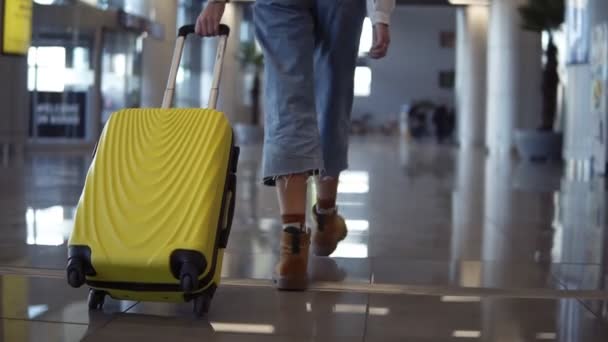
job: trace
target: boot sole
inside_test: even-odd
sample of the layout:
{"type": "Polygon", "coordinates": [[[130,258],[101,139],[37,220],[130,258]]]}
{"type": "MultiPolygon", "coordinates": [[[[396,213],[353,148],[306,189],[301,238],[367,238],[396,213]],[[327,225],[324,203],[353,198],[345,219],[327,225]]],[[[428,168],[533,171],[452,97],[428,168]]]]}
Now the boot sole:
{"type": "Polygon", "coordinates": [[[326,257],[330,256],[337,248],[338,244],[346,238],[348,234],[347,230],[344,235],[334,244],[330,245],[321,245],[313,243],[311,247],[312,247],[312,252],[315,256],[326,257]]]}
{"type": "Polygon", "coordinates": [[[283,291],[305,291],[308,287],[308,277],[275,277],[274,282],[277,289],[283,291]]]}

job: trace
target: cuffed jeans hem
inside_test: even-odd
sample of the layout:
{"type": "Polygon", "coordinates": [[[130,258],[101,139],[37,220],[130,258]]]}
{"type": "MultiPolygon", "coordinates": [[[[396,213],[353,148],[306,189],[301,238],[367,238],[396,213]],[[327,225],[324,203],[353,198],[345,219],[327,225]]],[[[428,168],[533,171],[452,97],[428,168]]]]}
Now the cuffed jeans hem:
{"type": "Polygon", "coordinates": [[[311,176],[317,175],[321,172],[323,163],[321,160],[315,159],[284,159],[273,161],[272,165],[265,167],[263,179],[263,184],[267,186],[276,186],[276,179],[280,177],[296,174],[307,174],[311,176]],[[281,165],[281,167],[274,167],[277,165],[281,165]]]}

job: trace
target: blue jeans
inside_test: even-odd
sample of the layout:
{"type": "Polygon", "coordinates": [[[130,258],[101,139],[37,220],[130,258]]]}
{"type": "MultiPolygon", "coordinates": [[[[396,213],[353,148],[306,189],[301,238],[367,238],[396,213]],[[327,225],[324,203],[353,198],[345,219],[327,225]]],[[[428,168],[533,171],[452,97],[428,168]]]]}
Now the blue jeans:
{"type": "Polygon", "coordinates": [[[276,177],[300,173],[319,173],[324,176],[336,177],[348,167],[348,142],[353,99],[354,75],[362,26],[366,13],[366,0],[257,0],[254,6],[255,32],[265,55],[265,92],[264,96],[265,130],[263,161],[263,176],[265,185],[274,185],[276,177]]]}

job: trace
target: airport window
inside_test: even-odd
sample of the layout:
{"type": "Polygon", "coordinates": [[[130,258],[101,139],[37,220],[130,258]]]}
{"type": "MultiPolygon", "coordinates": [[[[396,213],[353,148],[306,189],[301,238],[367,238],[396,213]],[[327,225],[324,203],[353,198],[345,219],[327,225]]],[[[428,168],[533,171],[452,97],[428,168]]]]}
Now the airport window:
{"type": "Polygon", "coordinates": [[[30,47],[28,54],[28,91],[53,92],[63,92],[68,88],[72,90],[80,90],[87,89],[93,82],[93,73],[90,69],[90,51],[86,48],[82,47],[68,48],[60,46],[43,46],[39,47],[30,47]]]}
{"type": "Polygon", "coordinates": [[[63,92],[65,88],[66,64],[66,49],[63,47],[30,47],[28,55],[28,87],[30,91],[36,90],[40,91],[59,92],[63,92]]]}
{"type": "Polygon", "coordinates": [[[368,53],[373,41],[373,30],[371,22],[369,18],[365,18],[363,25],[362,33],[360,38],[359,51],[359,55],[360,57],[364,56],[368,53]]]}
{"type": "Polygon", "coordinates": [[[369,18],[365,18],[360,39],[358,54],[359,58],[355,72],[354,81],[354,95],[358,97],[368,97],[371,93],[371,89],[372,73],[371,69],[367,64],[367,55],[373,43],[373,29],[372,24],[369,18]]]}
{"type": "Polygon", "coordinates": [[[371,92],[372,73],[370,68],[366,66],[359,66],[355,68],[354,85],[354,95],[360,97],[366,97],[370,96],[371,92]]]}
{"type": "Polygon", "coordinates": [[[44,5],[54,5],[52,4],[62,3],[62,1],[52,0],[35,0],[33,1],[37,4],[44,5]]]}

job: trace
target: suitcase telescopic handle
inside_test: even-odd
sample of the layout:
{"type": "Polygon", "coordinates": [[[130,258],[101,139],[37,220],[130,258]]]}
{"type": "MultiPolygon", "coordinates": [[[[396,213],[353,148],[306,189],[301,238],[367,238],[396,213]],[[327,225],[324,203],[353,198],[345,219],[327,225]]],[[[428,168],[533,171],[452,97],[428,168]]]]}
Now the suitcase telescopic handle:
{"type": "MultiPolygon", "coordinates": [[[[183,52],[185,41],[188,35],[195,33],[195,25],[185,25],[179,29],[174,51],[166,89],[163,97],[162,108],[167,109],[171,107],[173,100],[177,78],[178,69],[180,64],[183,52]]],[[[230,32],[230,28],[226,25],[220,23],[219,30],[219,39],[213,74],[213,78],[209,98],[208,108],[216,109],[219,92],[220,81],[221,77],[224,58],[227,42],[230,32]]]]}

